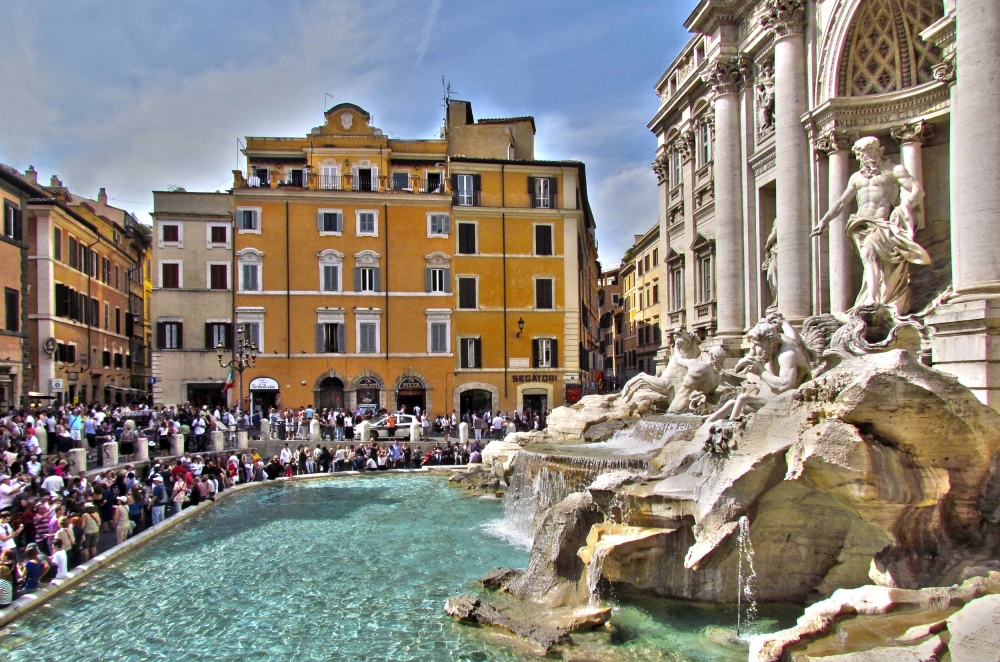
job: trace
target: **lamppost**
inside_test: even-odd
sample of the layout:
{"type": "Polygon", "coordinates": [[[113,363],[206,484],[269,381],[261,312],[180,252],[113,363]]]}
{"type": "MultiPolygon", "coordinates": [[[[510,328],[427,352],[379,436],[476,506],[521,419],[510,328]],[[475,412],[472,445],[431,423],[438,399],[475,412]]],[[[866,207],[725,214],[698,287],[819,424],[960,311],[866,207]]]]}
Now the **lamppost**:
{"type": "Polygon", "coordinates": [[[242,325],[237,328],[237,335],[233,357],[230,361],[223,363],[223,357],[227,351],[222,341],[215,347],[219,362],[221,368],[232,368],[239,373],[239,411],[242,412],[243,398],[243,379],[242,375],[245,369],[255,367],[257,354],[257,347],[246,336],[242,325]]]}

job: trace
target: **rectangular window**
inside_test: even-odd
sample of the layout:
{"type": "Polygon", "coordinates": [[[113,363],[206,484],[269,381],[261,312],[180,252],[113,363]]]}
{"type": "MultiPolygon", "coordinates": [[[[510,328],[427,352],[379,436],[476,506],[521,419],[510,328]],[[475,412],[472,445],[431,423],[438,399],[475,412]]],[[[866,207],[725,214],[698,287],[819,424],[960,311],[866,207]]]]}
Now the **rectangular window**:
{"type": "Polygon", "coordinates": [[[209,264],[210,274],[210,289],[215,290],[229,290],[228,275],[228,269],[229,265],[225,264],[209,264]]]}
{"type": "Polygon", "coordinates": [[[175,243],[180,241],[179,234],[179,226],[174,224],[165,224],[161,225],[162,241],[165,243],[175,243]]]}
{"type": "Polygon", "coordinates": [[[476,254],[476,224],[472,223],[459,223],[458,224],[458,254],[476,254]]]}
{"type": "Polygon", "coordinates": [[[703,122],[699,128],[699,165],[703,166],[709,163],[712,157],[711,152],[711,143],[710,128],[708,122],[703,122]]]}
{"type": "Polygon", "coordinates": [[[292,169],[289,171],[290,179],[289,183],[293,186],[300,187],[305,187],[305,175],[303,169],[292,169]]]}
{"type": "Polygon", "coordinates": [[[259,223],[258,210],[254,209],[240,209],[238,212],[238,228],[242,231],[259,231],[259,223]]]}
{"type": "Polygon", "coordinates": [[[659,287],[658,283],[654,282],[652,289],[652,304],[659,304],[659,287]]]}
{"type": "Polygon", "coordinates": [[[53,227],[53,258],[58,261],[62,261],[62,231],[57,227],[53,227]]]}
{"type": "Polygon", "coordinates": [[[117,353],[117,351],[114,355],[114,367],[117,369],[122,369],[124,365],[123,357],[123,353],[117,353]]]}
{"type": "Polygon", "coordinates": [[[106,284],[110,284],[111,280],[111,265],[110,261],[106,258],[101,258],[101,280],[106,284]]]}
{"type": "Polygon", "coordinates": [[[684,305],[683,292],[683,268],[678,266],[671,269],[670,281],[669,285],[670,289],[670,296],[669,305],[671,310],[674,311],[682,309],[684,305]]]}
{"type": "Polygon", "coordinates": [[[360,353],[377,353],[376,337],[377,331],[377,322],[362,322],[358,324],[360,347],[360,353]]]}
{"type": "Polygon", "coordinates": [[[224,244],[228,243],[228,228],[224,226],[217,226],[210,226],[210,242],[214,244],[224,244]]]}
{"type": "Polygon", "coordinates": [[[371,267],[362,267],[358,269],[359,285],[361,292],[373,292],[377,291],[375,281],[375,268],[371,267]]]}
{"type": "Polygon", "coordinates": [[[342,325],[335,323],[326,323],[322,324],[323,330],[322,343],[320,348],[322,353],[342,353],[344,350],[341,345],[341,333],[342,325]]]}
{"type": "Polygon", "coordinates": [[[361,235],[376,235],[375,218],[375,214],[372,212],[358,212],[358,233],[361,235]]]}
{"type": "Polygon", "coordinates": [[[102,352],[102,367],[106,369],[111,367],[111,351],[106,350],[102,352]]]}
{"type": "Polygon", "coordinates": [[[241,324],[244,330],[245,338],[255,347],[260,351],[262,347],[260,339],[260,322],[246,322],[241,324]]]}
{"type": "Polygon", "coordinates": [[[397,191],[402,190],[410,190],[409,172],[393,172],[392,177],[392,189],[397,191]]]}
{"type": "Polygon", "coordinates": [[[104,329],[109,331],[110,325],[110,305],[106,302],[104,305],[104,329]]]}
{"type": "Polygon", "coordinates": [[[116,307],[115,310],[115,334],[121,334],[121,312],[120,308],[116,307]]]}
{"type": "Polygon", "coordinates": [[[709,302],[712,298],[713,290],[712,257],[709,255],[702,257],[699,261],[699,272],[700,279],[699,286],[699,303],[709,302]]]}
{"type": "Polygon", "coordinates": [[[654,248],[652,252],[652,266],[655,268],[658,264],[658,249],[654,248]]]}
{"type": "Polygon", "coordinates": [[[438,193],[443,192],[442,187],[442,177],[440,172],[428,172],[426,176],[425,192],[436,192],[438,193]]]}
{"type": "Polygon", "coordinates": [[[430,292],[439,293],[443,293],[447,291],[447,270],[443,268],[430,268],[430,292]]]}
{"type": "Polygon", "coordinates": [[[322,189],[337,190],[341,189],[341,184],[338,170],[336,166],[322,166],[322,171],[320,185],[322,189]]]}
{"type": "Polygon", "coordinates": [[[644,299],[643,292],[641,289],[638,293],[638,304],[637,308],[640,310],[644,309],[645,305],[644,304],[644,299]]]}
{"type": "Polygon", "coordinates": [[[535,254],[542,256],[553,256],[552,225],[535,225],[535,254]]]}
{"type": "Polygon", "coordinates": [[[242,291],[260,291],[259,274],[259,265],[255,264],[241,264],[242,280],[241,287],[242,291]]]}
{"type": "Polygon", "coordinates": [[[682,164],[680,151],[676,150],[672,152],[671,159],[672,165],[671,184],[674,188],[682,183],[682,164]]]}
{"type": "Polygon", "coordinates": [[[319,230],[323,233],[337,233],[342,232],[343,216],[341,212],[335,211],[324,211],[319,212],[319,230]]]}
{"type": "Polygon", "coordinates": [[[68,243],[69,266],[74,269],[78,269],[78,243],[74,237],[69,236],[68,243]]]}
{"type": "Polygon", "coordinates": [[[373,169],[369,168],[358,168],[353,190],[364,191],[372,191],[377,190],[377,187],[372,185],[374,184],[373,169]]]}
{"type": "Polygon", "coordinates": [[[180,265],[176,263],[161,263],[161,288],[168,289],[176,289],[180,287],[180,265]]]}
{"type": "Polygon", "coordinates": [[[18,332],[20,329],[20,304],[19,291],[11,288],[5,288],[5,330],[12,332],[18,332]]]}
{"type": "Polygon", "coordinates": [[[221,343],[224,349],[230,349],[232,345],[231,339],[232,337],[231,324],[227,323],[206,323],[206,349],[215,349],[221,343]]]}
{"type": "Polygon", "coordinates": [[[554,307],[553,302],[553,280],[549,278],[537,278],[535,281],[535,309],[551,309],[554,307]]]}
{"type": "Polygon", "coordinates": [[[339,267],[335,265],[324,265],[322,269],[323,277],[322,290],[329,292],[335,292],[339,290],[338,284],[339,282],[339,267]]]}
{"type": "Polygon", "coordinates": [[[429,217],[429,234],[447,236],[450,232],[450,216],[447,214],[431,214],[429,217]]]}
{"type": "Polygon", "coordinates": [[[481,338],[462,338],[459,340],[460,346],[461,354],[460,367],[470,369],[477,369],[482,367],[481,338]]]}
{"type": "Polygon", "coordinates": [[[253,174],[249,183],[250,186],[255,187],[269,187],[270,185],[269,170],[264,167],[258,167],[252,169],[253,174]]]}
{"type": "Polygon", "coordinates": [[[431,342],[430,353],[447,353],[448,349],[448,324],[445,322],[433,322],[430,324],[431,336],[431,342]]]}
{"type": "Polygon", "coordinates": [[[459,300],[458,307],[461,309],[477,309],[477,282],[475,278],[469,277],[460,277],[458,280],[459,300]]]}
{"type": "Polygon", "coordinates": [[[547,368],[554,367],[554,352],[556,340],[548,338],[539,338],[534,340],[533,352],[534,356],[533,367],[540,368],[547,368]]]}
{"type": "Polygon", "coordinates": [[[470,174],[460,174],[455,176],[457,185],[455,186],[456,198],[456,203],[460,206],[475,206],[475,195],[474,176],[470,174]]]}
{"type": "Polygon", "coordinates": [[[551,208],[551,199],[550,178],[534,178],[534,206],[537,208],[551,208]]]}
{"type": "Polygon", "coordinates": [[[647,254],[644,258],[643,262],[644,264],[644,272],[648,272],[650,268],[650,256],[647,254]]]}

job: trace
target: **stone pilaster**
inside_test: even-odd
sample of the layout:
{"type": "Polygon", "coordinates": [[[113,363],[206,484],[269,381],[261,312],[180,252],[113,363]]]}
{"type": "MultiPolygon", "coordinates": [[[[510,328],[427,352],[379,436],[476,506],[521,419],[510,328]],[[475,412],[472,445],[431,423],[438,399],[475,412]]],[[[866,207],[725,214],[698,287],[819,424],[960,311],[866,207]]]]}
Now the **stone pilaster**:
{"type": "Polygon", "coordinates": [[[710,64],[702,78],[714,91],[714,172],[716,261],[717,337],[724,341],[728,338],[742,340],[745,324],[745,289],[741,168],[742,164],[739,93],[748,75],[750,63],[746,56],[719,57],[710,64]]]}
{"type": "Polygon", "coordinates": [[[805,30],[806,0],[764,0],[759,19],[762,26],[774,35],[775,61],[774,65],[777,217],[778,291],[778,309],[792,322],[800,322],[812,312],[811,298],[810,187],[810,154],[809,139],[800,118],[808,109],[808,95],[806,71],[805,30]]]}
{"type": "MultiPolygon", "coordinates": [[[[1000,134],[996,130],[996,118],[1000,116],[1000,4],[993,0],[962,0],[956,6],[955,67],[942,67],[934,73],[943,79],[957,74],[952,90],[951,139],[951,168],[953,297],[925,321],[933,328],[932,354],[935,367],[955,375],[984,402],[1000,410],[1000,253],[996,250],[1000,243],[1000,134]]],[[[949,39],[949,15],[923,33],[937,32],[934,42],[942,44],[949,39]]]]}

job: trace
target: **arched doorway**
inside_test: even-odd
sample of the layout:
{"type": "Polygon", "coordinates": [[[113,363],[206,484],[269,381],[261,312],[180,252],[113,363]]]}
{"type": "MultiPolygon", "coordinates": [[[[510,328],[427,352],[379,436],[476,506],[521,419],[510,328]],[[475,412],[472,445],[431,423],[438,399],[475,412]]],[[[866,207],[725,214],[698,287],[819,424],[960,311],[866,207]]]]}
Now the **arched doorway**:
{"type": "Polygon", "coordinates": [[[363,410],[377,411],[379,407],[380,385],[378,381],[373,377],[367,376],[358,380],[356,386],[357,405],[363,410]]]}
{"type": "Polygon", "coordinates": [[[341,409],[344,405],[344,385],[342,381],[335,377],[327,377],[320,383],[316,405],[317,409],[341,409]]]}
{"type": "Polygon", "coordinates": [[[413,413],[416,407],[420,407],[421,411],[426,411],[426,395],[425,386],[419,378],[411,376],[401,379],[397,388],[397,408],[402,410],[405,405],[406,413],[413,413]]]}
{"type": "Polygon", "coordinates": [[[490,391],[482,389],[469,389],[461,393],[460,398],[460,414],[463,415],[467,412],[476,412],[493,411],[493,397],[490,391]]]}

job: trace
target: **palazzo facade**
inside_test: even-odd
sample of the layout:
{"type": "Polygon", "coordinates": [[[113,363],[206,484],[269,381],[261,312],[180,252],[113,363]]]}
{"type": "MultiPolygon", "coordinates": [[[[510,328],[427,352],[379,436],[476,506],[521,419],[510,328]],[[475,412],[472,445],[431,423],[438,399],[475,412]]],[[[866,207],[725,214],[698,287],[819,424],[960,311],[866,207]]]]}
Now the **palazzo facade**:
{"type": "Polygon", "coordinates": [[[663,327],[685,327],[736,353],[746,330],[774,308],[795,324],[818,313],[844,313],[863,301],[869,280],[859,254],[853,200],[819,232],[816,224],[845,192],[860,166],[851,148],[862,137],[878,138],[889,166],[913,179],[924,194],[916,197],[908,237],[927,253],[900,272],[908,291],[891,303],[927,324],[927,351],[935,366],[955,375],[985,402],[996,405],[1000,386],[996,334],[1000,292],[1000,29],[1000,2],[985,0],[703,0],[684,23],[694,35],[655,84],[661,107],[648,125],[659,140],[653,167],[660,184],[660,245],[668,294],[660,300],[663,327]]]}

